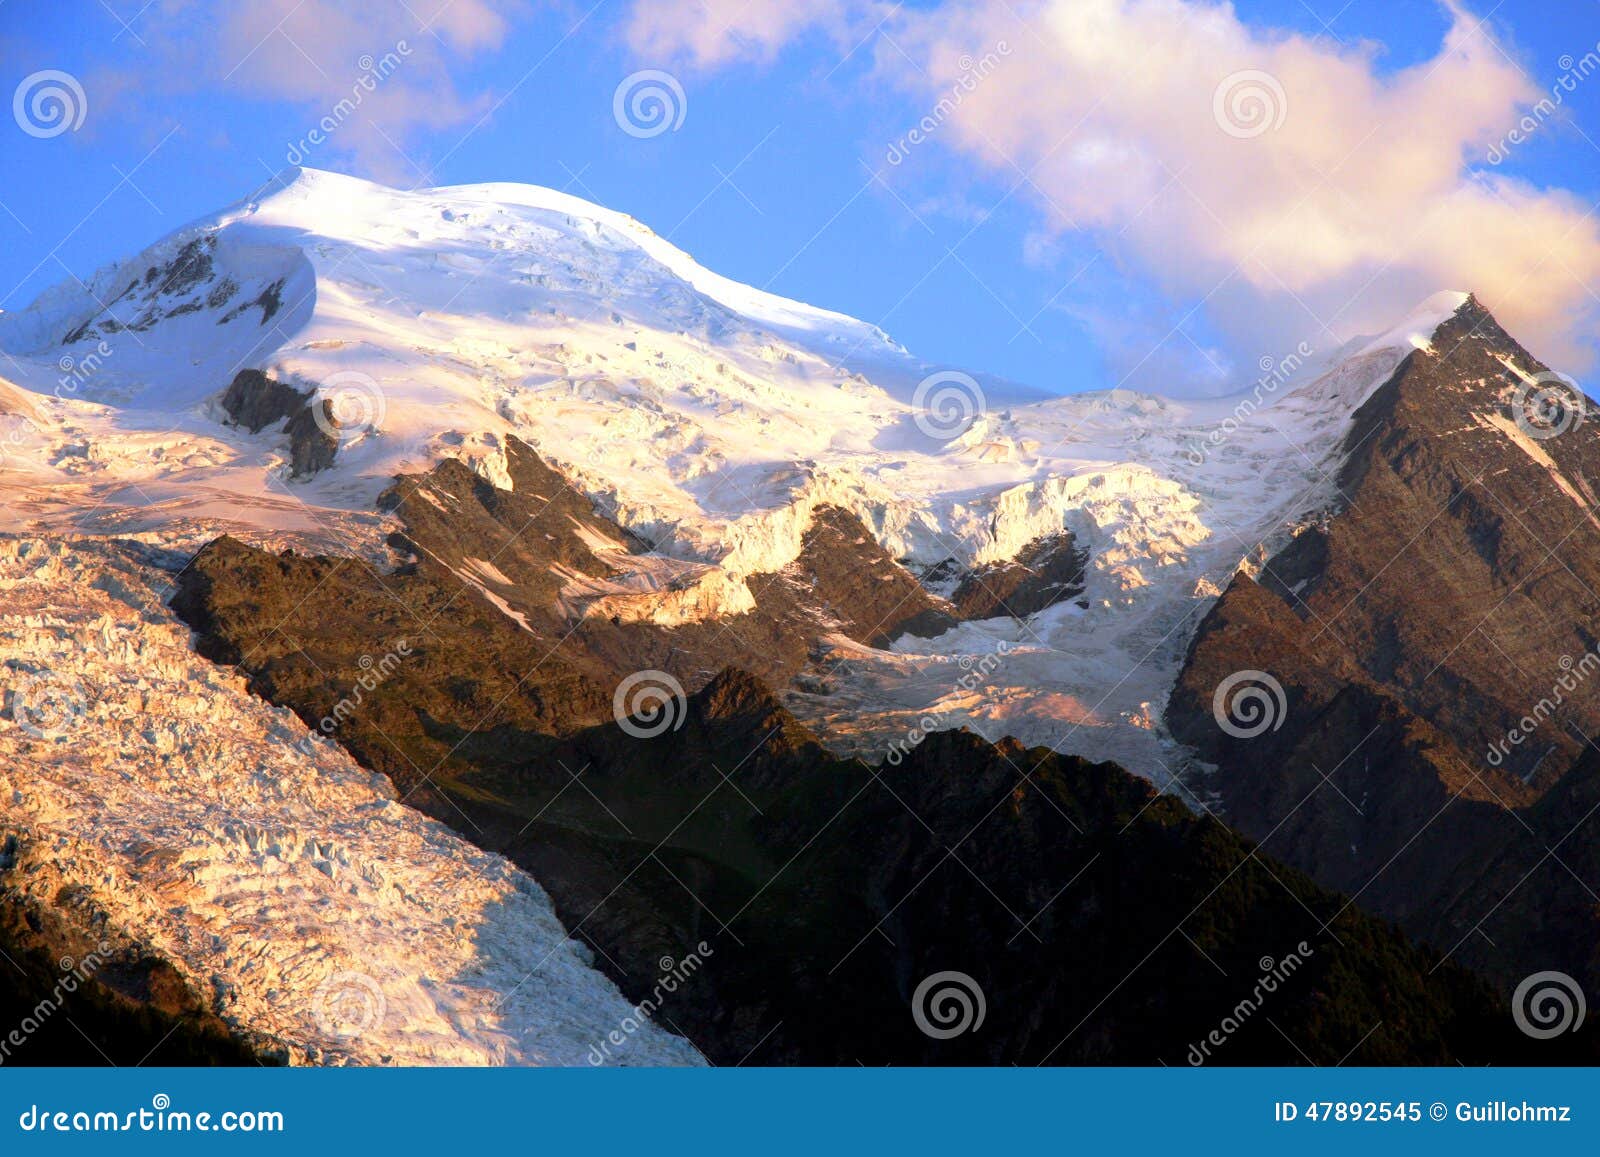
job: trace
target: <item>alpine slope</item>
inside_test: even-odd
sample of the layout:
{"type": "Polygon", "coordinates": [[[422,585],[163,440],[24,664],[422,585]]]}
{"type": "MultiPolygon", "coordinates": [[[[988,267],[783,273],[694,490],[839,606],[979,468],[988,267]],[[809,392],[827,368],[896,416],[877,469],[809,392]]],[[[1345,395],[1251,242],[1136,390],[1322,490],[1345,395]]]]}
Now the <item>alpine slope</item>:
{"type": "Polygon", "coordinates": [[[886,552],[939,595],[952,595],[961,579],[1064,537],[1087,558],[1081,588],[1030,613],[972,617],[933,639],[906,635],[879,647],[832,635],[815,679],[787,688],[786,703],[842,750],[879,752],[909,730],[962,727],[1121,763],[1165,786],[1184,757],[1160,717],[1197,621],[1238,569],[1260,563],[1333,502],[1338,449],[1357,407],[1467,299],[1463,293],[1436,294],[1386,334],[1263,356],[1261,380],[1230,398],[1182,400],[1116,389],[1047,396],[974,371],[924,363],[872,325],[738,284],[709,271],[637,221],[567,194],[525,185],[487,184],[405,191],[302,167],[81,283],[69,281],[0,319],[0,530],[15,536],[104,535],[191,550],[224,531],[271,543],[311,542],[388,565],[387,520],[375,503],[393,480],[455,457],[504,488],[509,438],[524,441],[606,516],[644,540],[665,574],[692,562],[700,597],[663,599],[662,616],[738,616],[751,606],[745,580],[792,563],[819,508],[852,512],[886,552]],[[268,407],[252,419],[225,399],[242,370],[306,395],[332,453],[309,470],[292,445],[295,420],[268,407]]]}

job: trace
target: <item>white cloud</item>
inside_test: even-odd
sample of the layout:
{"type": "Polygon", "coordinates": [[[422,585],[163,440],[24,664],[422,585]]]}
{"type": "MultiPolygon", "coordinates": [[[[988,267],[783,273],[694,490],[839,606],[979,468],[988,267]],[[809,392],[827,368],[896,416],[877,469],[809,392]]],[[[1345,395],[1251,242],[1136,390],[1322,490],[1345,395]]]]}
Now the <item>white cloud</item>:
{"type": "MultiPolygon", "coordinates": [[[[1530,348],[1560,369],[1578,372],[1590,366],[1594,298],[1587,287],[1600,280],[1600,229],[1584,204],[1562,191],[1538,189],[1486,164],[1485,153],[1543,94],[1503,50],[1503,35],[1451,1],[1441,7],[1448,29],[1434,56],[1401,71],[1381,72],[1378,45],[1351,46],[1246,25],[1229,4],[1198,0],[954,0],[935,9],[894,11],[874,49],[877,79],[888,78],[928,110],[935,108],[972,64],[1005,43],[999,66],[940,112],[931,147],[953,151],[1036,205],[1050,231],[1089,234],[1113,259],[1177,301],[1199,301],[1243,366],[1304,340],[1321,349],[1353,333],[1379,329],[1438,288],[1473,289],[1530,348]],[[1246,73],[1246,90],[1216,96],[1226,77],[1246,73]]],[[[756,0],[742,9],[746,25],[768,29],[761,56],[800,30],[790,5],[756,0]]],[[[729,40],[691,20],[675,32],[678,45],[704,62],[731,59],[729,40]]],[[[864,4],[841,12],[842,1],[820,6],[835,22],[868,12],[864,4]]],[[[916,180],[915,154],[894,173],[899,181],[916,180]]]]}
{"type": "MultiPolygon", "coordinates": [[[[511,19],[524,8],[523,0],[410,0],[409,5],[358,0],[251,0],[247,3],[204,3],[193,0],[161,0],[140,18],[141,52],[136,71],[95,76],[93,90],[133,104],[153,87],[181,91],[216,85],[242,96],[294,102],[305,111],[305,133],[321,128],[325,116],[337,123],[306,156],[307,164],[338,165],[350,161],[369,174],[400,183],[414,183],[425,176],[426,157],[416,150],[416,141],[426,132],[470,127],[492,107],[489,93],[463,93],[452,75],[459,65],[504,43],[511,19]]],[[[289,141],[281,154],[262,158],[271,165],[284,164],[289,141]]]]}
{"type": "Polygon", "coordinates": [[[685,60],[700,66],[715,66],[740,57],[770,58],[791,39],[818,26],[837,37],[846,37],[849,29],[865,22],[880,8],[887,14],[890,5],[860,0],[642,0],[633,10],[626,29],[630,47],[644,60],[685,60]]]}

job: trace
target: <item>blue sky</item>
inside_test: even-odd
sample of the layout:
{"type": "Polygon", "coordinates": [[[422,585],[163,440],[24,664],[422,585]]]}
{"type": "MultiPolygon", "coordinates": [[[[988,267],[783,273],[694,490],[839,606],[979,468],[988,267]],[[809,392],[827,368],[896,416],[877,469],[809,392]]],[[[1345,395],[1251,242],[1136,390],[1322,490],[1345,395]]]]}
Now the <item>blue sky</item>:
{"type": "MultiPolygon", "coordinates": [[[[1436,60],[1453,20],[1476,27],[1489,6],[1451,11],[1422,0],[1240,0],[1231,11],[1190,4],[1220,45],[1250,44],[1284,79],[1288,113],[1279,129],[1252,142],[1174,140],[1141,102],[1209,103],[1211,86],[1173,78],[1204,61],[1171,59],[1130,39],[1122,72],[1099,93],[1100,144],[1063,166],[1029,137],[1076,96],[1047,90],[1057,75],[1094,66],[1081,58],[1052,69],[1048,5],[1010,4],[1043,30],[989,27],[976,4],[861,5],[821,0],[815,25],[754,24],[719,41],[681,31],[676,0],[656,0],[654,32],[632,2],[523,3],[465,0],[435,21],[444,0],[310,4],[354,18],[344,27],[291,2],[217,6],[188,0],[8,0],[0,9],[4,91],[43,69],[66,71],[82,85],[87,106],[81,128],[49,137],[0,131],[0,307],[16,310],[51,283],[92,270],[248,193],[273,172],[360,73],[360,56],[411,47],[392,80],[394,101],[307,151],[306,163],[405,185],[511,180],[559,187],[634,215],[719,273],[877,323],[929,362],[1003,375],[1052,392],[1117,385],[1208,393],[1247,382],[1257,362],[1309,332],[1319,348],[1423,288],[1478,288],[1578,370],[1592,345],[1593,217],[1582,216],[1600,195],[1600,75],[1585,79],[1498,165],[1487,154],[1531,92],[1546,92],[1600,41],[1600,5],[1569,0],[1504,0],[1480,30],[1493,40],[1458,82],[1465,104],[1502,82],[1523,84],[1448,126],[1451,92],[1394,97],[1384,129],[1363,139],[1334,206],[1347,231],[1406,213],[1362,185],[1439,163],[1427,142],[1459,136],[1460,161],[1418,183],[1428,190],[1471,188],[1480,172],[1517,184],[1492,222],[1468,212],[1422,256],[1389,264],[1344,238],[1302,263],[1291,249],[1251,276],[1226,276],[1234,251],[1206,252],[1209,228],[1246,231],[1311,181],[1293,168],[1304,144],[1340,115],[1338,84],[1383,87],[1436,60]],[[996,70],[1038,68],[1037,79],[937,130],[895,165],[886,157],[952,81],[942,49],[967,42],[978,57],[1010,37],[1011,51],[996,70]],[[669,71],[685,93],[682,126],[646,139],[625,133],[612,113],[618,83],[644,67],[669,71]],[[1282,182],[1282,200],[1228,210],[1227,169],[1270,156],[1271,168],[1250,193],[1282,182]],[[1434,285],[1480,237],[1485,248],[1545,254],[1534,276],[1463,255],[1459,272],[1488,284],[1434,285]],[[1103,163],[1108,140],[1169,176],[1148,199],[1129,192],[1129,168],[1103,163]],[[265,24],[226,27],[247,6],[265,24]],[[266,46],[228,65],[265,28],[266,46]],[[1535,231],[1547,201],[1564,215],[1535,231]]],[[[1123,37],[1184,7],[1182,0],[1093,0],[1126,11],[1123,37]]]]}

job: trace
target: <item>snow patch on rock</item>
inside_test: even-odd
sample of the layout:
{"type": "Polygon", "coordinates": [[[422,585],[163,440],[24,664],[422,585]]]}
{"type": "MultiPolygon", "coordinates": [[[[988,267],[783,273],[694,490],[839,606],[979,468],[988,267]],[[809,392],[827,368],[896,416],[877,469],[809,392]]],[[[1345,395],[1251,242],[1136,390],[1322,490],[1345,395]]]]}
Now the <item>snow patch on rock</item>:
{"type": "MultiPolygon", "coordinates": [[[[1045,707],[1027,736],[1075,746],[1095,721],[1132,716],[1165,697],[1193,623],[1237,567],[1335,498],[1336,450],[1354,410],[1466,300],[1463,294],[1437,294],[1388,333],[1353,340],[1285,380],[1224,399],[1180,400],[1119,389],[1041,399],[1010,383],[979,375],[971,425],[936,438],[912,399],[932,370],[871,325],[718,278],[633,219],[551,190],[504,184],[404,191],[296,168],[248,198],[94,278],[109,309],[71,283],[0,319],[6,371],[27,407],[0,405],[18,435],[0,447],[0,530],[136,529],[231,522],[275,530],[350,529],[393,478],[457,456],[490,482],[507,487],[506,439],[520,437],[618,523],[650,543],[661,559],[614,563],[621,575],[609,583],[574,576],[562,600],[575,612],[670,624],[742,613],[752,605],[745,579],[792,564],[818,507],[833,504],[858,516],[889,554],[923,570],[1001,562],[1035,539],[1069,529],[1091,553],[1084,598],[995,632],[1024,632],[1040,649],[1018,665],[1034,688],[1091,704],[1071,729],[1045,707]],[[207,403],[245,363],[309,391],[355,382],[371,395],[373,422],[343,437],[332,467],[301,481],[287,478],[284,432],[227,429],[207,403]],[[67,389],[61,359],[76,360],[67,389]]],[[[903,669],[852,659],[863,713],[903,669]]],[[[972,638],[961,631],[918,647],[932,660],[972,638]]],[[[363,524],[359,549],[381,552],[381,524],[363,524]]],[[[466,577],[494,600],[496,583],[477,572],[466,577]]]]}

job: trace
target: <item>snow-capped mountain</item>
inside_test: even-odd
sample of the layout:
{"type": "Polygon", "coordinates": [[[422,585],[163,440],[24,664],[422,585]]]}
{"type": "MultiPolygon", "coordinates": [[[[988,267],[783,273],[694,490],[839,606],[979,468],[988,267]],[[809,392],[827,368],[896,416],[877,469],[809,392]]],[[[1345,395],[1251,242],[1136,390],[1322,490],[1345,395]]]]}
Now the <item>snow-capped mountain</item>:
{"type": "MultiPolygon", "coordinates": [[[[373,503],[393,479],[455,456],[504,486],[507,438],[519,437],[662,559],[700,564],[694,598],[674,589],[662,617],[739,615],[752,605],[744,580],[791,564],[818,507],[836,506],[856,514],[885,549],[930,579],[1012,559],[1032,543],[1068,532],[1089,557],[1083,592],[1030,617],[969,622],[933,640],[903,638],[888,651],[834,639],[825,697],[795,693],[793,706],[844,744],[874,750],[924,716],[1124,761],[1161,782],[1170,759],[1157,716],[1195,621],[1247,554],[1284,537],[1331,498],[1330,458],[1356,405],[1465,298],[1441,293],[1383,337],[1354,341],[1320,359],[1306,347],[1263,362],[1263,380],[1245,395],[1193,403],[1117,390],[1041,400],[1014,385],[924,364],[869,324],[748,288],[715,275],[632,219],[550,189],[496,184],[401,192],[335,174],[293,168],[244,201],[100,272],[85,288],[71,281],[0,320],[3,529],[148,530],[194,546],[224,528],[319,534],[381,560],[383,524],[373,503]],[[301,427],[320,417],[333,462],[301,471],[280,415],[256,428],[220,400],[242,369],[315,397],[301,427]],[[1004,642],[1009,651],[975,696],[952,678],[1004,642]]],[[[663,585],[642,561],[644,590],[663,585]]]]}
{"type": "MultiPolygon", "coordinates": [[[[886,1063],[943,1058],[901,1013],[907,976],[966,962],[1019,1016],[995,1061],[1051,1023],[1093,1019],[1099,975],[1041,986],[1034,958],[1000,950],[1026,932],[1073,962],[1118,959],[1119,888],[1145,898],[1168,879],[1201,889],[1145,911],[1158,935],[1235,875],[1218,851],[1165,859],[1183,806],[1095,759],[1108,759],[1251,830],[1273,829],[1278,773],[1338,763],[1375,711],[1413,761],[1362,762],[1379,796],[1395,781],[1456,790],[1435,733],[1475,744],[1523,710],[1496,658],[1458,654],[1454,628],[1525,577],[1535,543],[1592,523],[1590,442],[1541,443],[1515,412],[1547,374],[1468,294],[1437,294],[1385,333],[1263,358],[1255,387],[1197,402],[1114,389],[1052,397],[920,360],[871,325],[726,281],[629,218],[551,190],[495,184],[403,192],[315,170],[290,170],[249,198],[0,321],[0,941],[46,982],[55,958],[101,939],[118,963],[100,1013],[211,1057],[220,1040],[255,1056],[322,1063],[584,1063],[688,1063],[749,1058],[836,1063],[878,1039],[886,1063]],[[1217,739],[1214,693],[1235,668],[1278,665],[1291,639],[1304,657],[1283,679],[1301,716],[1249,761],[1217,739]],[[1518,488],[1519,534],[1481,503],[1413,549],[1439,490],[1464,494],[1488,470],[1518,488]],[[709,939],[729,952],[658,1021],[658,975],[709,939]],[[1351,658],[1322,643],[1322,626],[1371,589],[1351,658]],[[653,733],[624,694],[641,677],[659,678],[668,726],[653,733]],[[1102,854],[1069,810],[1117,845],[1079,898],[1056,902],[1102,854]],[[923,886],[977,832],[976,869],[923,886]],[[1152,831],[1132,852],[1125,833],[1144,816],[1152,831]]],[[[1326,800],[1282,854],[1332,887],[1356,890],[1389,831],[1326,800]]],[[[1525,607],[1509,653],[1547,664],[1577,643],[1525,607]]],[[[1191,1004],[1193,962],[1177,943],[1154,988],[1168,1010],[1191,1004]]],[[[1560,749],[1504,785],[1513,804],[1548,789],[1576,750],[1560,749]]],[[[1514,921],[1580,930],[1555,946],[1590,945],[1589,924],[1530,902],[1514,921]]],[[[1373,894],[1397,920],[1426,879],[1406,868],[1373,894]]],[[[1447,841],[1513,879],[1523,863],[1500,843],[1447,841]]],[[[1439,1015],[1480,1014],[1486,997],[1463,972],[1439,1015]]],[[[1263,951],[1253,922],[1210,947],[1247,963],[1263,951]]],[[[1377,1056],[1459,1056],[1443,1039],[1381,1043],[1377,1056]]],[[[1081,1043],[1081,1058],[1104,1060],[1121,1031],[1114,1017],[1081,1043]]],[[[1550,792],[1556,820],[1586,806],[1582,777],[1550,792]]],[[[1419,993],[1435,964],[1399,969],[1419,993]]],[[[1523,969],[1516,949],[1488,966],[1523,969]]]]}
{"type": "Polygon", "coordinates": [[[1600,613],[1600,444],[1593,401],[1522,345],[1474,298],[1435,331],[1432,350],[1409,359],[1360,407],[1342,446],[1338,503],[1252,573],[1236,575],[1200,622],[1166,711],[1166,724],[1213,767],[1206,780],[1233,825],[1279,857],[1511,988],[1533,969],[1555,960],[1591,992],[1600,980],[1600,928],[1593,885],[1600,876],[1600,753],[1591,739],[1600,727],[1595,620],[1600,613]]]}

